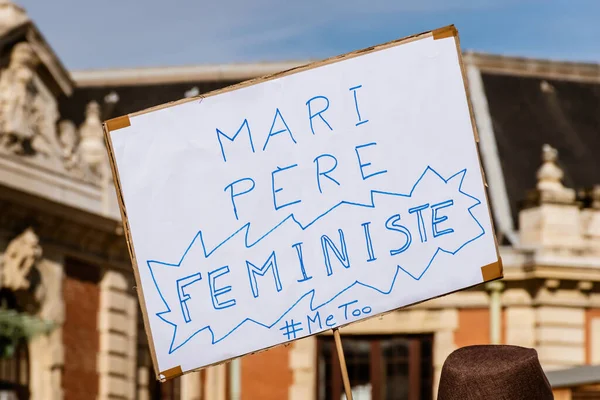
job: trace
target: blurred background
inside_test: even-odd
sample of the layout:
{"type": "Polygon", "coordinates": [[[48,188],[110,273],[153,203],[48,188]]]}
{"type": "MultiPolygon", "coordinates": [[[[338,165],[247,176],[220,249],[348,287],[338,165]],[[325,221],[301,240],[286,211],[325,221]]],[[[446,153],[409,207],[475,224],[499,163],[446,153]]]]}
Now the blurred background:
{"type": "Polygon", "coordinates": [[[535,348],[558,399],[600,399],[600,45],[600,2],[591,0],[519,1],[506,0],[332,1],[275,2],[271,0],[145,1],[24,0],[18,3],[0,1],[0,400],[115,399],[148,400],[324,400],[345,398],[332,335],[325,333],[160,384],[156,384],[102,132],[102,121],[162,103],[196,95],[306,63],[451,24],[458,28],[495,226],[506,278],[344,328],[344,351],[356,400],[411,400],[435,398],[442,364],[453,349],[474,344],[511,344],[535,348]]]}

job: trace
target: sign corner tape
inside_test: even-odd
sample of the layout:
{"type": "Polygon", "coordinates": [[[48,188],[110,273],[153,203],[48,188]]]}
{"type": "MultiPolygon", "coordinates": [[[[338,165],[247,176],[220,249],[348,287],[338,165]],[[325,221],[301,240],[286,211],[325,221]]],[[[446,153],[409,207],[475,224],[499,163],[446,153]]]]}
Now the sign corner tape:
{"type": "Polygon", "coordinates": [[[500,278],[503,278],[503,267],[501,257],[495,262],[481,267],[481,271],[484,282],[486,282],[500,278]]]}
{"type": "Polygon", "coordinates": [[[433,40],[437,40],[445,38],[453,37],[457,36],[457,30],[454,25],[450,25],[445,27],[437,29],[433,31],[432,30],[433,40]]]}
{"type": "Polygon", "coordinates": [[[182,369],[181,366],[177,366],[166,370],[159,373],[159,380],[163,381],[163,382],[170,379],[176,378],[183,375],[182,369]]]}
{"type": "Polygon", "coordinates": [[[128,115],[124,115],[126,116],[123,116],[111,119],[105,122],[108,131],[113,131],[127,127],[131,126],[130,120],[128,115]]]}

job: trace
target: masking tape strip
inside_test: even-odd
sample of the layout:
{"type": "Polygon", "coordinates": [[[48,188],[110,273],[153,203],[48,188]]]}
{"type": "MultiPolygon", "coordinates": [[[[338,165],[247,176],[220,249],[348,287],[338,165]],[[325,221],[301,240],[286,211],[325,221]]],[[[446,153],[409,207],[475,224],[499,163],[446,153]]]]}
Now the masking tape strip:
{"type": "Polygon", "coordinates": [[[484,282],[486,282],[500,278],[503,278],[503,269],[502,260],[499,258],[497,262],[492,263],[485,266],[481,267],[481,271],[484,282]]]}
{"type": "Polygon", "coordinates": [[[433,31],[432,30],[433,40],[437,40],[445,38],[453,37],[457,36],[457,31],[453,24],[449,26],[437,29],[433,31]]]}
{"type": "Polygon", "coordinates": [[[113,131],[127,127],[131,126],[130,121],[130,120],[128,115],[124,115],[126,116],[123,116],[106,121],[106,125],[109,131],[113,131]]]}
{"type": "Polygon", "coordinates": [[[171,368],[160,373],[159,376],[160,380],[164,382],[164,381],[178,377],[183,375],[182,369],[180,365],[175,367],[171,368]]]}

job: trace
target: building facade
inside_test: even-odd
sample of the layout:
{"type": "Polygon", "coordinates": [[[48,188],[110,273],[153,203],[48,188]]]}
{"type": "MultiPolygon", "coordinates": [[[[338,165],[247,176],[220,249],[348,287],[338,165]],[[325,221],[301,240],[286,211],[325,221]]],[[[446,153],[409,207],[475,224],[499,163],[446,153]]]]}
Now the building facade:
{"type": "MultiPolygon", "coordinates": [[[[0,397],[10,399],[54,400],[103,399],[169,400],[340,399],[344,394],[332,335],[324,333],[159,384],[155,381],[137,299],[135,284],[104,144],[101,121],[293,67],[298,64],[234,65],[68,72],[22,8],[2,0],[0,14],[0,397]]],[[[554,62],[465,53],[469,90],[479,134],[479,142],[506,278],[340,329],[350,377],[357,399],[425,399],[434,397],[443,362],[454,349],[471,344],[505,343],[537,348],[544,369],[552,371],[600,363],[600,163],[600,65],[554,62]]]]}

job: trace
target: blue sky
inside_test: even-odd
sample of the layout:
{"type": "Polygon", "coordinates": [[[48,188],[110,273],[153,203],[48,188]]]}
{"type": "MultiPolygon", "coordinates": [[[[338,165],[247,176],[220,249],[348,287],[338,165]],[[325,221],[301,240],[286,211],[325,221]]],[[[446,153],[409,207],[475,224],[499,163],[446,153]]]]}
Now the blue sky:
{"type": "Polygon", "coordinates": [[[563,60],[600,62],[600,0],[305,0],[169,0],[17,0],[27,11],[68,69],[88,69],[272,61],[309,60],[325,58],[454,23],[459,31],[463,50],[475,50],[491,53],[563,60]]]}

